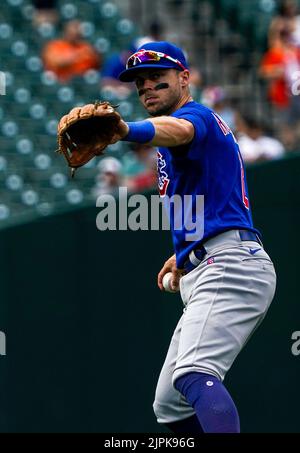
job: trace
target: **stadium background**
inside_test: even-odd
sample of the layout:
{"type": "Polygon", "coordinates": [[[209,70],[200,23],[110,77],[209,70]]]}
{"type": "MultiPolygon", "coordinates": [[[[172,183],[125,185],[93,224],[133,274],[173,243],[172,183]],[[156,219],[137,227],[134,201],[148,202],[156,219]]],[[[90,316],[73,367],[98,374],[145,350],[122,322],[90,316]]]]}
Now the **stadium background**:
{"type": "MultiPolygon", "coordinates": [[[[0,34],[1,70],[6,76],[6,94],[0,97],[0,281],[1,288],[0,328],[7,336],[7,355],[0,357],[0,432],[82,431],[87,432],[164,432],[156,423],[152,410],[152,402],[157,378],[172,331],[181,312],[180,296],[161,294],[155,285],[156,274],[171,250],[170,235],[164,232],[98,232],[95,222],[98,211],[91,190],[99,173],[98,160],[94,160],[71,180],[62,158],[55,153],[57,120],[76,104],[105,99],[118,103],[120,112],[126,120],[140,119],[144,115],[133,92],[122,94],[101,86],[101,72],[92,70],[63,84],[44,71],[41,55],[44,44],[59,35],[63,22],[75,18],[83,20],[85,37],[105,58],[130,46],[134,39],[147,34],[149,21],[158,18],[165,23],[165,37],[184,47],[192,64],[201,70],[204,79],[226,88],[240,107],[269,119],[270,109],[264,84],[257,75],[257,66],[267,46],[267,33],[270,22],[276,13],[277,2],[271,0],[157,1],[152,2],[59,0],[57,6],[60,18],[56,26],[33,26],[33,6],[29,0],[2,0],[0,12],[0,34]]],[[[265,244],[275,263],[279,280],[276,297],[267,319],[235,363],[226,380],[240,411],[243,432],[299,432],[299,393],[297,389],[300,359],[291,352],[293,332],[299,330],[298,279],[299,184],[300,156],[296,149],[279,159],[248,166],[248,180],[256,225],[263,230],[265,244]]],[[[108,154],[122,161],[131,158],[132,150],[123,142],[109,148],[108,154]]]]}

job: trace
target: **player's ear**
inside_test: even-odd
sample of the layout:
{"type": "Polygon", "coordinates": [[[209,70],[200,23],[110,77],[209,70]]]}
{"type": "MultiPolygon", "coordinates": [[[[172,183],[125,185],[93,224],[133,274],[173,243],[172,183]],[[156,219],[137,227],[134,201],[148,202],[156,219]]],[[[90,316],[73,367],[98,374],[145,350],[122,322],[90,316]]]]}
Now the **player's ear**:
{"type": "Polygon", "coordinates": [[[179,80],[182,87],[184,87],[188,86],[190,78],[190,72],[188,70],[184,70],[179,72],[179,80]]]}

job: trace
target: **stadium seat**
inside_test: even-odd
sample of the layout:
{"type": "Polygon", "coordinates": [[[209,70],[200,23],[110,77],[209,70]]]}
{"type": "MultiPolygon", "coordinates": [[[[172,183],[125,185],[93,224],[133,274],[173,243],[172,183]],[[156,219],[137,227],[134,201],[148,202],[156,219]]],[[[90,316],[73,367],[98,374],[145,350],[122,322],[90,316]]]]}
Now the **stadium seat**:
{"type": "Polygon", "coordinates": [[[31,188],[27,188],[26,190],[22,191],[20,197],[23,204],[30,207],[33,206],[37,205],[37,204],[39,201],[39,195],[37,191],[31,188]]]}
{"type": "Polygon", "coordinates": [[[0,221],[3,221],[9,219],[11,211],[11,208],[6,204],[0,203],[0,221]]]}
{"type": "Polygon", "coordinates": [[[80,189],[74,188],[67,191],[66,192],[65,197],[67,202],[71,205],[78,205],[82,203],[84,199],[84,195],[82,191],[80,189]]]}
{"type": "Polygon", "coordinates": [[[6,179],[5,184],[7,189],[13,191],[20,191],[23,187],[24,182],[21,176],[16,174],[10,174],[6,179]]]}
{"type": "Polygon", "coordinates": [[[27,138],[21,138],[16,141],[16,150],[19,154],[23,156],[32,154],[34,150],[34,146],[33,141],[27,138]]]}

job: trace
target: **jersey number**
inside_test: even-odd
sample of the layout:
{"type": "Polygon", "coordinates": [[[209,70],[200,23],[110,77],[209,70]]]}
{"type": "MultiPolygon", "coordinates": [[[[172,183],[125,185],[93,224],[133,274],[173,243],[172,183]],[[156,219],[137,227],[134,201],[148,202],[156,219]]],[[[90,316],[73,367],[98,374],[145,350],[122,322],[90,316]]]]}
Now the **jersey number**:
{"type": "Polygon", "coordinates": [[[244,205],[249,211],[249,200],[247,196],[246,197],[245,179],[245,175],[242,158],[240,152],[239,148],[238,150],[238,156],[240,161],[241,169],[241,180],[242,196],[244,205]]]}
{"type": "MultiPolygon", "coordinates": [[[[242,158],[240,152],[239,148],[238,150],[238,154],[240,162],[241,168],[241,183],[242,193],[243,203],[245,207],[249,210],[249,200],[247,196],[246,197],[245,179],[245,175],[242,158]]],[[[234,135],[229,127],[225,122],[218,114],[214,113],[213,114],[213,115],[224,135],[226,136],[231,133],[234,140],[237,145],[237,141],[234,135]]]]}

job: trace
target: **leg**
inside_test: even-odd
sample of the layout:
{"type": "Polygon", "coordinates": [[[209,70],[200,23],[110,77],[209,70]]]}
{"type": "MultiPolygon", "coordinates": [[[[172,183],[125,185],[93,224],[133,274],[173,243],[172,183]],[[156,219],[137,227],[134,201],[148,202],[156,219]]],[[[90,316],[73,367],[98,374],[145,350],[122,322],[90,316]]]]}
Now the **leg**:
{"type": "Polygon", "coordinates": [[[191,433],[198,434],[203,432],[201,427],[192,407],[186,401],[184,396],[172,386],[172,377],[176,362],[180,334],[181,330],[182,318],[181,318],[174,332],[165,361],[160,374],[155,394],[155,399],[153,407],[158,423],[164,424],[175,433],[191,433]]]}
{"type": "Polygon", "coordinates": [[[196,434],[200,434],[204,433],[204,432],[199,422],[197,415],[194,415],[186,419],[180,420],[176,422],[171,423],[167,423],[165,424],[172,432],[177,433],[196,434]]]}
{"type": "Polygon", "coordinates": [[[246,246],[240,249],[220,251],[214,255],[214,265],[207,265],[206,261],[189,274],[183,277],[181,284],[187,303],[187,308],[183,316],[179,347],[176,364],[173,376],[173,383],[195,410],[201,425],[205,432],[239,432],[239,423],[237,411],[229,394],[221,382],[237,356],[265,316],[274,295],[276,278],[273,266],[268,257],[263,250],[252,257],[246,246]]]}
{"type": "Polygon", "coordinates": [[[182,376],[175,381],[175,388],[182,393],[194,409],[205,433],[240,433],[240,425],[238,413],[235,405],[230,395],[220,380],[213,376],[207,374],[194,372],[182,376]]]}
{"type": "MultiPolygon", "coordinates": [[[[173,384],[178,377],[189,372],[200,372],[210,374],[218,378],[222,381],[235,359],[264,317],[274,296],[276,279],[274,268],[266,253],[262,250],[252,256],[249,252],[249,248],[245,247],[222,250],[214,255],[214,264],[207,265],[206,260],[194,270],[181,279],[181,286],[187,302],[187,307],[182,320],[179,346],[173,378],[173,384]]],[[[250,246],[257,243],[249,242],[250,246]]]]}

